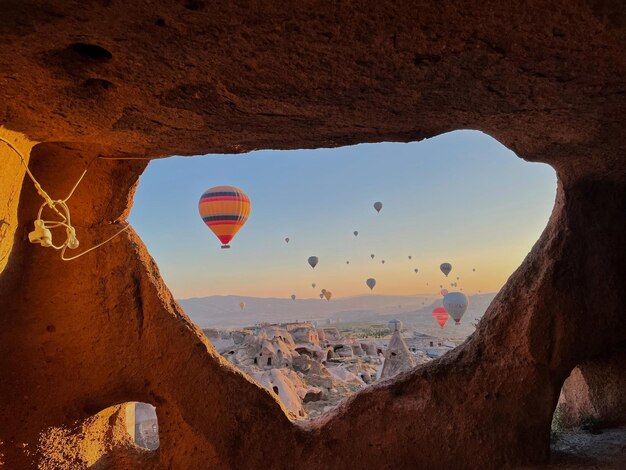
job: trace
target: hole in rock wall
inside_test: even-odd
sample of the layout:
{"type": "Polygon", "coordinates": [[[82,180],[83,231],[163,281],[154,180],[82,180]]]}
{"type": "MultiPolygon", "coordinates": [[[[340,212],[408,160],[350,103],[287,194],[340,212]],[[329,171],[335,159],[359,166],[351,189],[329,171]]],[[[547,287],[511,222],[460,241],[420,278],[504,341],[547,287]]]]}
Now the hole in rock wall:
{"type": "Polygon", "coordinates": [[[441,357],[472,334],[490,302],[515,268],[520,264],[544,228],[555,200],[556,174],[548,165],[525,162],[492,138],[478,131],[457,131],[419,142],[367,144],[333,149],[252,152],[246,155],[209,155],[152,161],[141,178],[130,219],[159,265],[163,277],[187,315],[202,329],[219,354],[269,390],[279,389],[277,395],[294,417],[314,417],[333,408],[343,399],[371,384],[441,357]]]}
{"type": "Polygon", "coordinates": [[[41,455],[40,468],[67,468],[67,462],[71,460],[75,468],[126,468],[129,464],[134,468],[152,468],[151,464],[156,454],[152,452],[159,448],[159,433],[156,409],[150,404],[139,402],[129,402],[109,407],[88,418],[67,427],[51,427],[41,434],[37,451],[41,455]]]}
{"type": "Polygon", "coordinates": [[[139,402],[131,402],[126,405],[127,423],[127,430],[136,445],[145,449],[152,450],[156,450],[159,446],[159,433],[158,420],[155,407],[147,403],[139,402]]]}
{"type": "Polygon", "coordinates": [[[108,60],[112,59],[112,53],[103,47],[95,44],[83,43],[74,43],[69,46],[69,48],[83,58],[94,60],[108,60]]]}

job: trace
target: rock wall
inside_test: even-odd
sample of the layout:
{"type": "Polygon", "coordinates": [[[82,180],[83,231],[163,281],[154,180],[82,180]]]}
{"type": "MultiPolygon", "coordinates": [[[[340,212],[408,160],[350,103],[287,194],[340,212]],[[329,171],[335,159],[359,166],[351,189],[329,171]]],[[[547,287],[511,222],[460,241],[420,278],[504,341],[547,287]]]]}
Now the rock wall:
{"type": "MultiPolygon", "coordinates": [[[[0,449],[6,468],[34,469],[68,441],[46,441],[42,455],[32,451],[49,428],[70,427],[111,406],[132,400],[156,405],[160,431],[157,468],[205,469],[302,468],[412,468],[497,468],[545,462],[548,458],[550,423],[562,384],[573,368],[626,341],[624,316],[626,269],[626,96],[625,17],[622,2],[615,0],[494,2],[370,2],[367,7],[342,4],[180,1],[77,3],[9,0],[0,19],[0,124],[34,142],[29,165],[50,194],[66,194],[85,167],[89,172],[70,202],[81,247],[90,247],[124,227],[137,181],[149,158],[213,152],[240,152],[256,148],[304,148],[379,141],[411,141],[459,128],[482,129],[526,159],[553,164],[559,177],[557,199],[549,224],[525,260],[492,303],[473,336],[449,355],[357,394],[331,414],[305,425],[294,424],[273,396],[226,363],[175,303],[140,239],[131,228],[100,249],[72,262],[61,262],[58,253],[28,244],[25,237],[41,200],[16,167],[0,176],[3,188],[20,192],[15,242],[0,242],[11,253],[0,278],[0,449]]],[[[10,218],[16,202],[0,205],[0,220],[10,218]]],[[[621,391],[613,403],[623,403],[621,391]]]]}
{"type": "Polygon", "coordinates": [[[617,426],[626,424],[626,405],[624,401],[624,390],[626,390],[626,353],[621,352],[605,355],[594,360],[585,362],[574,369],[563,385],[561,396],[558,404],[559,410],[559,417],[564,426],[575,427],[583,425],[591,419],[600,427],[617,426]]]}

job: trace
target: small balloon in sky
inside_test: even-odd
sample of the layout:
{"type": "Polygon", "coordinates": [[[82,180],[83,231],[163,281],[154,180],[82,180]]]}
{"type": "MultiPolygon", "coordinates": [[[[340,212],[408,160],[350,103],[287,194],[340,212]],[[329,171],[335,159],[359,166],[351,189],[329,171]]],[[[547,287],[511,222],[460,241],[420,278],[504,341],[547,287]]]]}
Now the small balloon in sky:
{"type": "Polygon", "coordinates": [[[418,268],[415,268],[414,271],[416,273],[418,273],[419,269],[418,271],[418,268]]]}
{"type": "Polygon", "coordinates": [[[325,299],[329,302],[332,297],[332,293],[330,291],[326,291],[324,294],[325,299]]]}
{"type": "Polygon", "coordinates": [[[381,260],[381,263],[384,264],[385,264],[385,260],[381,260]]]}
{"type": "Polygon", "coordinates": [[[321,289],[321,293],[324,294],[326,293],[326,289],[322,288],[324,289],[321,289]]]}
{"type": "Polygon", "coordinates": [[[366,284],[372,291],[376,284],[376,280],[374,278],[370,278],[366,280],[366,284]]]}
{"type": "Polygon", "coordinates": [[[452,265],[449,263],[443,263],[440,265],[440,269],[445,275],[447,277],[449,273],[450,273],[452,269],[452,265]]]}
{"type": "Polygon", "coordinates": [[[294,294],[292,294],[291,297],[292,300],[295,300],[296,299],[296,295],[294,294]]]}
{"type": "Polygon", "coordinates": [[[373,254],[370,255],[371,259],[374,259],[375,255],[373,254]]]}
{"type": "Polygon", "coordinates": [[[433,309],[432,314],[435,320],[441,328],[443,328],[447,322],[449,318],[449,315],[446,309],[442,307],[438,307],[438,308],[433,309]]]}
{"type": "Polygon", "coordinates": [[[311,256],[308,258],[308,262],[312,268],[315,268],[319,261],[319,258],[316,256],[311,256]]]}
{"type": "Polygon", "coordinates": [[[322,293],[319,294],[320,299],[323,299],[324,298],[324,294],[322,293]]]}
{"type": "Polygon", "coordinates": [[[241,310],[244,310],[246,305],[245,302],[240,302],[239,305],[241,310]]]}
{"type": "Polygon", "coordinates": [[[411,260],[412,258],[412,256],[410,255],[408,255],[408,259],[411,260]]]}
{"type": "Polygon", "coordinates": [[[472,271],[475,272],[476,270],[476,268],[473,268],[472,271]]]}
{"type": "Polygon", "coordinates": [[[442,296],[444,296],[448,294],[448,290],[444,288],[444,290],[443,288],[440,292],[442,296]]]}
{"type": "Polygon", "coordinates": [[[374,208],[379,214],[383,206],[382,202],[379,201],[374,203],[374,208]]]}
{"type": "Polygon", "coordinates": [[[346,265],[347,263],[349,266],[350,262],[351,261],[346,261],[346,265]]]}
{"type": "Polygon", "coordinates": [[[313,289],[314,288],[316,287],[316,283],[312,283],[311,285],[313,289]]]}
{"type": "Polygon", "coordinates": [[[289,237],[286,237],[285,240],[286,243],[289,243],[290,239],[289,237]]]}
{"type": "Polygon", "coordinates": [[[358,236],[359,232],[355,230],[353,233],[355,237],[358,236]]]}

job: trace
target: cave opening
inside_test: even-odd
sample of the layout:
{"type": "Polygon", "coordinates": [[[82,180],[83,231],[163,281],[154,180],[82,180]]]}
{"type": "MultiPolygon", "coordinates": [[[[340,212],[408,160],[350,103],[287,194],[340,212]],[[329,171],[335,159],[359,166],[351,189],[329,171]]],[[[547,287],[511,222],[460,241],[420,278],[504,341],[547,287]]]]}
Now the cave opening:
{"type": "MultiPolygon", "coordinates": [[[[423,141],[406,144],[380,143],[330,149],[255,152],[241,156],[218,155],[170,158],[151,162],[140,181],[130,219],[159,264],[163,276],[187,314],[204,331],[220,355],[262,384],[272,384],[277,370],[281,381],[298,391],[314,383],[291,376],[291,369],[311,371],[310,363],[319,363],[313,374],[330,374],[332,383],[360,384],[340,399],[376,381],[362,377],[386,378],[444,356],[471,335],[496,293],[527,254],[546,223],[555,198],[556,178],[553,168],[543,164],[527,163],[494,139],[478,131],[457,131],[423,141]],[[207,187],[224,184],[245,188],[251,204],[250,217],[224,251],[198,215],[197,199],[207,187]],[[439,325],[433,309],[440,308],[448,290],[469,298],[466,314],[457,325],[448,313],[446,323],[439,325]],[[307,266],[307,257],[319,254],[319,266],[307,266]],[[452,261],[452,272],[441,272],[441,261],[452,261]],[[385,200],[381,211],[370,206],[378,199],[385,200]],[[375,288],[364,285],[369,276],[375,277],[375,288]],[[258,356],[268,355],[260,369],[258,356]],[[162,219],[176,221],[163,227],[162,219]],[[324,293],[329,290],[334,294],[328,300],[324,293]],[[175,239],[179,250],[170,249],[175,239]]],[[[314,417],[331,408],[327,399],[305,404],[304,414],[301,398],[290,410],[296,416],[314,417]]],[[[329,386],[324,398],[329,398],[336,386],[329,386]]],[[[230,197],[222,188],[215,194],[230,197]]]]}

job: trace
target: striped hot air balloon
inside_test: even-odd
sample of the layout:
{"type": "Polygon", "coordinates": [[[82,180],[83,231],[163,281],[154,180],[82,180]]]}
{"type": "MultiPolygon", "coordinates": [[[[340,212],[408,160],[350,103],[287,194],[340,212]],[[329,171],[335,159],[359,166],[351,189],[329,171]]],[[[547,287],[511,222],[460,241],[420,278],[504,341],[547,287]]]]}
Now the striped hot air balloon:
{"type": "Polygon", "coordinates": [[[199,213],[205,223],[222,243],[222,248],[230,248],[229,243],[245,223],[250,213],[250,200],[243,190],[232,186],[216,186],[205,191],[202,195],[199,201],[199,213]]]}

